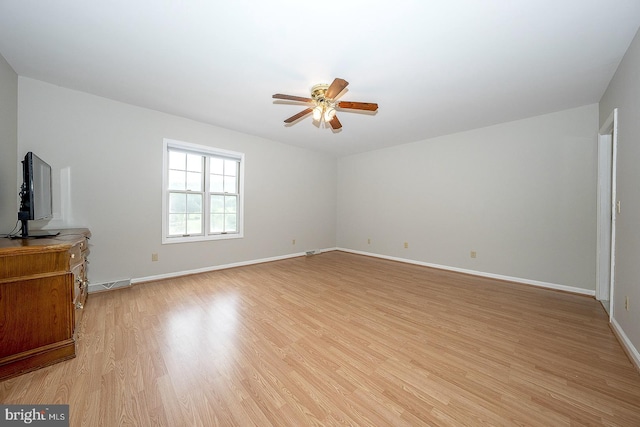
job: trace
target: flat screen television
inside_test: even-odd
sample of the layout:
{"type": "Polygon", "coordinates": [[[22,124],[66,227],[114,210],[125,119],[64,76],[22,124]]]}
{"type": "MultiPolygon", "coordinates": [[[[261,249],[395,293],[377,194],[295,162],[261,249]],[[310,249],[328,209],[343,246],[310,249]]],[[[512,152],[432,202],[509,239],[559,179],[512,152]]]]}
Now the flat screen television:
{"type": "Polygon", "coordinates": [[[20,210],[18,214],[18,219],[22,222],[21,237],[23,238],[49,237],[58,234],[48,231],[41,231],[29,232],[28,227],[28,221],[33,220],[40,220],[52,218],[52,193],[51,166],[36,155],[29,151],[22,162],[23,168],[23,181],[20,192],[21,200],[20,210]]]}

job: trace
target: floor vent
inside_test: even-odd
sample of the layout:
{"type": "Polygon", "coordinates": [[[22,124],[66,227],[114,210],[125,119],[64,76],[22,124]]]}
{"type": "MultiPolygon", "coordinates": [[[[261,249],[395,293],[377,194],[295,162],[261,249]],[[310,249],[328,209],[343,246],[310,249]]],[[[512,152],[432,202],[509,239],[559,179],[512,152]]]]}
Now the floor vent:
{"type": "Polygon", "coordinates": [[[88,292],[96,292],[116,289],[131,286],[131,279],[123,279],[117,281],[100,283],[98,284],[94,284],[90,283],[88,287],[88,292]]]}

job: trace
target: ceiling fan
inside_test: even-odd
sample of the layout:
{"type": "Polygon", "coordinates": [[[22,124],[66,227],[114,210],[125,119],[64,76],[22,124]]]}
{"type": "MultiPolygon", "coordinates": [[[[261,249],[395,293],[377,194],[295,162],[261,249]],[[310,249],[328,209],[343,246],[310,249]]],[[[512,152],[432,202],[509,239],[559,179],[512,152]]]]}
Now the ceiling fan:
{"type": "Polygon", "coordinates": [[[346,110],[351,109],[356,110],[377,111],[378,107],[378,103],[370,103],[343,101],[336,101],[336,99],[349,84],[346,80],[339,78],[335,78],[331,85],[325,84],[318,84],[312,87],[311,92],[311,98],[281,94],[274,94],[272,98],[303,102],[312,105],[304,110],[284,120],[285,123],[292,123],[305,116],[312,113],[315,121],[328,123],[332,129],[337,130],[343,127],[336,115],[336,110],[346,110]]]}

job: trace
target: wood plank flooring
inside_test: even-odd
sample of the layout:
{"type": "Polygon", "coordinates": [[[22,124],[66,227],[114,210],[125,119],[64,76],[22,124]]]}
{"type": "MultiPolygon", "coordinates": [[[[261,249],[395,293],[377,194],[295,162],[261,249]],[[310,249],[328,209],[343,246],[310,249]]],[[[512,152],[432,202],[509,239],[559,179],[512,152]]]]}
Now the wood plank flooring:
{"type": "Polygon", "coordinates": [[[322,426],[345,425],[370,426],[444,426],[507,425],[550,426],[589,425],[640,426],[640,377],[611,332],[603,308],[592,298],[355,255],[336,251],[317,255],[231,269],[139,285],[129,289],[90,295],[81,327],[77,358],[0,383],[0,403],[70,404],[71,426],[322,426]]]}

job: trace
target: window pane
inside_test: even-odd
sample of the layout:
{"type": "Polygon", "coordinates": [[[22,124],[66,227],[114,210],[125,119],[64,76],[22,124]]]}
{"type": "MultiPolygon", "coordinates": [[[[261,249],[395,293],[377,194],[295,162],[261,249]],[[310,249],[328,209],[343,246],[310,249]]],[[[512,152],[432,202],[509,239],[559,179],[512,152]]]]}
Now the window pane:
{"type": "Polygon", "coordinates": [[[237,181],[236,177],[230,176],[225,176],[224,179],[224,192],[231,193],[237,193],[237,187],[236,185],[237,181]]]}
{"type": "Polygon", "coordinates": [[[169,235],[181,235],[186,234],[186,218],[184,214],[169,214],[169,235]]]}
{"type": "Polygon", "coordinates": [[[199,155],[189,154],[187,156],[186,170],[193,172],[202,172],[203,162],[203,156],[199,155]]]}
{"type": "Polygon", "coordinates": [[[202,215],[198,214],[187,214],[187,234],[202,234],[202,215]]]}
{"type": "Polygon", "coordinates": [[[237,230],[236,222],[237,215],[233,214],[228,214],[226,215],[225,216],[225,231],[230,232],[236,232],[237,230]]]}
{"type": "Polygon", "coordinates": [[[225,203],[224,200],[224,196],[212,195],[210,199],[210,207],[211,213],[223,213],[224,211],[224,207],[225,203]]]}
{"type": "Polygon", "coordinates": [[[169,154],[169,169],[185,170],[186,164],[186,154],[181,152],[171,151],[170,149],[169,154]]]}
{"type": "Polygon", "coordinates": [[[187,172],[186,175],[187,182],[186,189],[190,190],[191,191],[202,191],[202,175],[201,173],[191,172],[187,172]]]}
{"type": "Polygon", "coordinates": [[[202,194],[188,194],[186,200],[186,212],[193,214],[195,213],[200,214],[202,213],[202,194]]]}
{"type": "Polygon", "coordinates": [[[237,176],[237,170],[238,162],[234,160],[225,160],[224,163],[224,174],[230,176],[237,176]]]}
{"type": "Polygon", "coordinates": [[[236,213],[237,211],[237,197],[235,196],[225,196],[225,213],[236,213]]]}
{"type": "Polygon", "coordinates": [[[207,239],[211,233],[211,239],[226,238],[225,233],[237,234],[241,226],[240,206],[242,201],[240,192],[241,180],[241,161],[232,154],[228,155],[215,149],[164,139],[167,149],[165,153],[166,167],[164,174],[166,181],[164,205],[165,235],[162,243],[170,243],[171,239],[164,239],[169,236],[175,241],[185,241],[207,239]]]}
{"type": "Polygon", "coordinates": [[[169,197],[170,197],[169,204],[169,213],[186,213],[186,194],[180,193],[171,193],[169,197]]]}
{"type": "Polygon", "coordinates": [[[224,219],[225,215],[223,214],[211,214],[210,225],[210,232],[217,233],[223,232],[224,230],[224,219]]]}
{"type": "Polygon", "coordinates": [[[223,176],[219,175],[211,175],[210,178],[210,190],[211,192],[220,193],[224,192],[223,180],[223,176]]]}
{"type": "Polygon", "coordinates": [[[219,158],[212,158],[214,157],[210,158],[210,173],[215,174],[222,175],[224,172],[224,160],[219,158]]]}
{"type": "Polygon", "coordinates": [[[184,172],[180,171],[170,170],[168,177],[168,189],[173,190],[186,190],[186,177],[184,172]]]}

